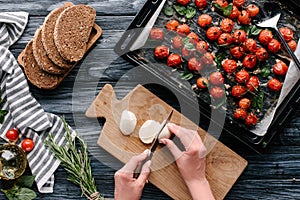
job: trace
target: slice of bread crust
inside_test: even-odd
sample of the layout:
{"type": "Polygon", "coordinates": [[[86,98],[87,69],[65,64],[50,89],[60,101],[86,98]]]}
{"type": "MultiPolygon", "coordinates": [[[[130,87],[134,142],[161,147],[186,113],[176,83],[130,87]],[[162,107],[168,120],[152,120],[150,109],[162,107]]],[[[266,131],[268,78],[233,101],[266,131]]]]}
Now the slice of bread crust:
{"type": "Polygon", "coordinates": [[[59,67],[52,62],[47,55],[47,53],[42,43],[42,35],[41,28],[37,29],[37,30],[33,39],[33,43],[32,47],[33,49],[33,53],[34,57],[37,62],[38,66],[43,70],[51,74],[62,74],[66,72],[66,70],[59,67]]]}
{"type": "Polygon", "coordinates": [[[39,88],[44,89],[51,89],[57,86],[59,78],[57,75],[53,75],[46,72],[41,69],[38,65],[34,57],[33,53],[32,44],[33,44],[32,39],[26,46],[23,58],[24,64],[24,70],[27,77],[32,84],[39,88]]]}
{"type": "Polygon", "coordinates": [[[58,51],[62,57],[70,62],[76,62],[80,60],[84,55],[86,51],[88,42],[95,19],[96,15],[95,9],[87,5],[74,5],[64,10],[60,15],[56,22],[54,33],[54,41],[58,51]]]}
{"type": "Polygon", "coordinates": [[[67,69],[71,68],[74,64],[75,63],[70,63],[62,58],[56,47],[55,43],[54,42],[54,30],[56,22],[59,16],[63,11],[69,7],[70,7],[70,5],[66,5],[55,9],[49,13],[49,14],[45,19],[42,30],[42,39],[43,45],[45,49],[50,60],[58,66],[62,68],[67,69]]]}

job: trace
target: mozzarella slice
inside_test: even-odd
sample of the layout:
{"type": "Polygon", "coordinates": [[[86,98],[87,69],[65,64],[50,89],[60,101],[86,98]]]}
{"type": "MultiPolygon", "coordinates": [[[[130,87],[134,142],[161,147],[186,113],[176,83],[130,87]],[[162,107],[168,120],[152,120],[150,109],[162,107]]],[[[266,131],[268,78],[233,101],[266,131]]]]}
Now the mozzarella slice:
{"type": "Polygon", "coordinates": [[[148,120],[144,122],[144,123],[141,127],[139,131],[139,137],[142,142],[146,144],[151,144],[156,134],[159,130],[160,126],[160,123],[154,120],[148,120]]]}
{"type": "Polygon", "coordinates": [[[130,111],[126,110],[124,110],[121,115],[121,117],[119,127],[121,131],[124,135],[128,135],[132,134],[135,128],[137,123],[137,119],[135,115],[135,114],[130,111]]]}

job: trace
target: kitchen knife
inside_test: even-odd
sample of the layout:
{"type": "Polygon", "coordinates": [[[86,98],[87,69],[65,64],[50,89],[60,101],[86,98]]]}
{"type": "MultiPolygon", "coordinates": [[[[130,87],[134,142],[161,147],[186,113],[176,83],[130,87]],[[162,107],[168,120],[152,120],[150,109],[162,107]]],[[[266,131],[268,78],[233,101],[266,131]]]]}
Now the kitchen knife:
{"type": "Polygon", "coordinates": [[[159,143],[159,136],[162,131],[166,125],[170,120],[173,113],[173,109],[169,114],[167,118],[162,123],[159,130],[154,139],[154,141],[153,141],[148,154],[146,158],[139,164],[138,165],[134,171],[133,178],[138,178],[141,172],[142,167],[147,161],[152,159],[154,151],[155,151],[159,143]]]}

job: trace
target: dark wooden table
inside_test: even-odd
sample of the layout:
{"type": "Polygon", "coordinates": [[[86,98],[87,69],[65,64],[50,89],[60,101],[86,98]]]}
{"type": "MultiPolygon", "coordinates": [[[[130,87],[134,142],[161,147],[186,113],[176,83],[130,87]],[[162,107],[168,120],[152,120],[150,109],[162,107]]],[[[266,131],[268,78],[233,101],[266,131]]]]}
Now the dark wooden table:
{"type": "MultiPolygon", "coordinates": [[[[132,84],[127,79],[126,74],[133,66],[115,54],[112,48],[146,0],[102,0],[80,1],[76,0],[72,2],[76,4],[82,3],[92,5],[97,11],[96,23],[103,28],[103,36],[95,44],[84,60],[80,62],[58,88],[52,91],[46,91],[40,90],[30,85],[32,93],[42,105],[46,111],[59,115],[64,115],[71,126],[76,129],[87,142],[92,162],[93,173],[99,190],[105,197],[113,198],[114,186],[114,172],[122,165],[96,145],[96,141],[104,121],[100,120],[87,120],[83,114],[101,88],[106,83],[118,84],[116,88],[118,97],[121,98],[132,89],[132,84]]],[[[228,194],[225,199],[300,199],[300,107],[293,114],[292,118],[283,131],[275,137],[274,141],[263,154],[258,154],[229,135],[221,135],[220,140],[247,160],[249,165],[228,194]]],[[[25,11],[31,13],[26,30],[20,40],[12,46],[11,51],[17,57],[34,34],[35,30],[42,24],[46,15],[56,7],[63,3],[57,0],[32,0],[28,1],[0,0],[0,12],[9,11],[25,11]]],[[[67,174],[61,166],[55,173],[55,181],[54,194],[38,194],[38,199],[81,199],[80,188],[67,181],[67,174]]],[[[142,199],[169,199],[169,197],[149,183],[144,190],[142,199]]],[[[0,192],[0,199],[5,199],[4,195],[0,192]]],[[[165,100],[172,105],[172,99],[165,100]]]]}

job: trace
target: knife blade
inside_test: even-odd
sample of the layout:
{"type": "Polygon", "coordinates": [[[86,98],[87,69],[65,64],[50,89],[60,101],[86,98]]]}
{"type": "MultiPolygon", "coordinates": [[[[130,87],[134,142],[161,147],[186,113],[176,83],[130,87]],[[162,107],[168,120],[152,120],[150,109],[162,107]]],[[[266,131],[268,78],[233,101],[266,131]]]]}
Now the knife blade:
{"type": "Polygon", "coordinates": [[[167,118],[162,122],[160,128],[153,141],[148,154],[146,158],[141,163],[137,165],[136,169],[134,171],[133,178],[138,178],[141,172],[141,170],[143,166],[147,161],[152,159],[154,152],[159,144],[159,136],[166,125],[170,120],[172,116],[173,112],[173,109],[169,114],[167,118]]]}

